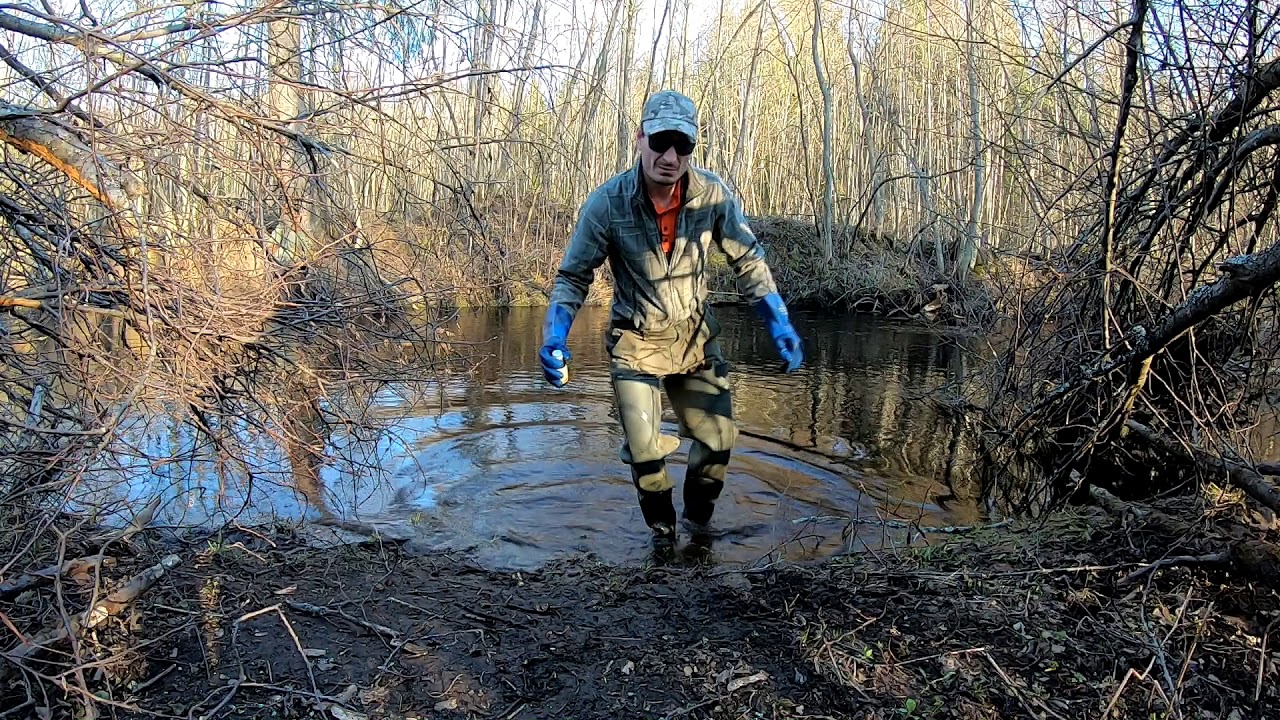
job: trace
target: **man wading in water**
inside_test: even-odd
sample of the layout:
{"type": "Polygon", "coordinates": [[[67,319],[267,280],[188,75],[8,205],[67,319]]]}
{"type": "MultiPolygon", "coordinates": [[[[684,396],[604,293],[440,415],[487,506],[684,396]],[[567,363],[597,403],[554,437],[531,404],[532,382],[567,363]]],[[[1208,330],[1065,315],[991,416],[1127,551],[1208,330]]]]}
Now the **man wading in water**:
{"type": "Polygon", "coordinates": [[[639,164],[607,181],[586,198],[551,292],[539,357],[547,381],[560,388],[568,381],[567,335],[599,266],[608,258],[614,279],[614,291],[606,345],[615,400],[624,433],[620,459],[630,467],[643,516],[660,547],[675,542],[676,517],[665,459],[680,446],[678,438],[660,433],[662,384],[679,422],[679,434],[692,440],[683,492],[685,518],[695,536],[705,533],[724,482],[737,431],[733,419],[728,369],[717,341],[720,327],[707,304],[707,257],[713,243],[729,259],[739,291],[753,304],[766,324],[788,373],[802,363],[802,348],[758,243],[736,198],[718,176],[689,164],[699,130],[693,100],[675,91],[660,91],[646,102],[636,138],[639,164]]]}

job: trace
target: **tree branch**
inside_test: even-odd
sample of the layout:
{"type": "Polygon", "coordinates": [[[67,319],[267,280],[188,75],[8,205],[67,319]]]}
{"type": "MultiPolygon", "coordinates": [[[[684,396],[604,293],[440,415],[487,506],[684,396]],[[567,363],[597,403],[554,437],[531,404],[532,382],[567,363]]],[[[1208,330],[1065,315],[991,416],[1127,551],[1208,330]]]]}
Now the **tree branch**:
{"type": "Polygon", "coordinates": [[[116,210],[129,206],[132,199],[140,197],[145,190],[142,184],[131,172],[116,166],[94,151],[74,132],[49,118],[21,108],[0,105],[0,140],[20,150],[40,158],[61,172],[109,208],[116,210]]]}

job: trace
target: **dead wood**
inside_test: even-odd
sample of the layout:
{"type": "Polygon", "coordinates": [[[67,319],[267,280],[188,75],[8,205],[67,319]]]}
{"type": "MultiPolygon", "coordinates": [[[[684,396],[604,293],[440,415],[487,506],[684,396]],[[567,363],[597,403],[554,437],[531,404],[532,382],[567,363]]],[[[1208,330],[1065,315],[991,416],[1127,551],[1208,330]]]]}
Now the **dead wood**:
{"type": "Polygon", "coordinates": [[[1150,328],[1140,325],[1133,326],[1117,346],[1131,348],[1106,362],[1099,362],[1079,369],[1074,378],[1062,383],[1022,416],[1015,428],[1020,427],[1037,414],[1093,382],[1117,370],[1130,368],[1144,362],[1164,349],[1180,336],[1234,303],[1259,294],[1280,282],[1280,242],[1264,251],[1234,258],[1217,266],[1224,276],[1214,283],[1199,287],[1150,328]]]}
{"type": "Polygon", "coordinates": [[[358,626],[369,630],[388,639],[394,645],[402,647],[406,652],[418,654],[427,652],[422,646],[404,640],[401,633],[392,628],[355,617],[341,610],[309,603],[293,601],[286,601],[287,605],[294,610],[321,617],[339,617],[358,626]]]}
{"type": "Polygon", "coordinates": [[[84,616],[84,626],[91,628],[97,627],[112,616],[117,614],[143,594],[170,570],[177,566],[181,561],[177,555],[168,555],[155,565],[150,567],[130,580],[124,585],[93,606],[84,616]]]}
{"type": "Polygon", "coordinates": [[[1171,567],[1201,565],[1223,565],[1228,563],[1232,557],[1226,551],[1196,556],[1185,555],[1168,557],[1154,562],[1129,574],[1116,583],[1118,587],[1125,587],[1135,583],[1162,568],[1171,567]]]}
{"type": "Polygon", "coordinates": [[[1126,424],[1127,428],[1150,444],[1162,450],[1189,460],[1207,470],[1225,473],[1232,484],[1242,490],[1252,498],[1273,511],[1280,512],[1280,489],[1257,472],[1253,468],[1221,458],[1216,457],[1201,449],[1185,445],[1158,433],[1148,426],[1130,419],[1126,424]]]}
{"type": "MultiPolygon", "coordinates": [[[[16,665],[35,658],[42,653],[68,639],[73,633],[78,635],[85,630],[99,627],[108,619],[119,614],[140,597],[170,570],[180,563],[178,555],[170,555],[132,578],[119,588],[81,614],[74,615],[32,637],[26,639],[17,646],[3,653],[4,658],[16,665]]],[[[13,665],[2,665],[0,669],[0,679],[4,679],[13,665]]]]}
{"type": "Polygon", "coordinates": [[[1190,524],[1153,508],[1126,502],[1100,486],[1092,485],[1088,488],[1090,495],[1101,507],[1117,517],[1131,517],[1141,526],[1170,537],[1179,537],[1187,535],[1193,529],[1190,524]]]}
{"type": "MultiPolygon", "coordinates": [[[[1117,582],[1118,587],[1131,585],[1164,568],[1190,566],[1216,566],[1232,568],[1246,577],[1272,583],[1280,574],[1280,549],[1269,543],[1252,540],[1239,540],[1227,541],[1217,538],[1206,538],[1196,544],[1207,547],[1208,552],[1195,555],[1177,555],[1158,559],[1132,572],[1117,582]]],[[[1182,541],[1191,527],[1158,510],[1140,504],[1123,501],[1104,489],[1092,485],[1089,492],[1102,508],[1117,518],[1132,518],[1144,529],[1166,537],[1171,541],[1182,541]]]]}
{"type": "Polygon", "coordinates": [[[44,568],[0,583],[0,600],[8,600],[28,590],[34,589],[51,584],[54,578],[65,575],[78,576],[85,576],[95,571],[103,564],[104,558],[100,556],[90,556],[69,560],[59,565],[44,568]]]}
{"type": "Polygon", "coordinates": [[[142,183],[129,171],[116,165],[94,150],[74,131],[37,112],[9,105],[0,106],[0,140],[16,148],[41,159],[61,172],[109,208],[116,210],[129,207],[132,200],[141,196],[145,190],[142,183]]]}

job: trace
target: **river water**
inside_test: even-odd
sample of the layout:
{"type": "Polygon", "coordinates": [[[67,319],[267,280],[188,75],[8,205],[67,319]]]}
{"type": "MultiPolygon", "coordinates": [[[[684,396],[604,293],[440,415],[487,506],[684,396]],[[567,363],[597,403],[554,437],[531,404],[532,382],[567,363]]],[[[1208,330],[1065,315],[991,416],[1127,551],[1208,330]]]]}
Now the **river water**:
{"type": "MultiPolygon", "coordinates": [[[[627,469],[618,458],[621,437],[612,403],[602,339],[608,308],[583,308],[571,332],[572,381],[561,391],[544,384],[536,361],[542,309],[464,311],[450,327],[451,350],[474,358],[467,372],[451,372],[427,383],[384,379],[362,402],[361,424],[330,423],[330,431],[311,434],[311,455],[279,439],[299,433],[258,433],[239,464],[207,454],[188,423],[155,415],[137,418],[108,462],[85,476],[80,503],[136,509],[158,495],[163,499],[155,522],[173,527],[329,516],[356,520],[406,539],[411,549],[458,551],[491,568],[526,569],[584,551],[612,564],[644,561],[652,551],[627,469]]],[[[975,478],[972,444],[958,421],[935,402],[931,392],[963,378],[968,352],[955,339],[870,318],[797,312],[793,320],[805,343],[806,365],[799,373],[781,375],[771,341],[758,319],[747,309],[724,307],[715,310],[724,327],[723,350],[732,363],[736,418],[742,433],[714,521],[716,529],[710,548],[696,548],[699,561],[746,564],[900,547],[909,537],[895,518],[926,526],[971,525],[985,520],[975,478]]],[[[672,459],[673,478],[680,485],[688,440],[672,459]]],[[[329,413],[337,401],[330,396],[318,405],[329,413]]]]}

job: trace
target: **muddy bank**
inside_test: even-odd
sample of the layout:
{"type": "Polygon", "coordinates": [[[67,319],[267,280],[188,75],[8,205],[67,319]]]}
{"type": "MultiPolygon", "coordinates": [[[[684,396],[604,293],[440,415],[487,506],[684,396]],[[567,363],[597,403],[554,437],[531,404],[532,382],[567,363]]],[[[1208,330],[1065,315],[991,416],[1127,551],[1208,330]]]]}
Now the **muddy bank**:
{"type": "MultiPolygon", "coordinates": [[[[125,718],[659,718],[1067,718],[1144,717],[1259,718],[1280,716],[1280,650],[1273,634],[1280,618],[1278,590],[1214,568],[1166,568],[1124,587],[1119,581],[1163,552],[1100,511],[1058,517],[1043,529],[1010,526],[969,536],[943,536],[920,548],[800,566],[717,567],[702,565],[696,548],[633,567],[609,567],[585,557],[532,573],[497,573],[446,555],[411,558],[392,545],[369,544],[317,550],[288,533],[239,532],[177,551],[181,562],[135,603],[68,647],[10,666],[0,708],[17,709],[10,717],[73,717],[85,688],[97,695],[99,716],[125,718]]],[[[26,627],[55,623],[59,596],[46,586],[3,601],[6,619],[26,627]]],[[[100,589],[107,590],[155,560],[146,553],[104,568],[100,589]]],[[[60,589],[66,607],[76,606],[88,591],[69,578],[60,589]]]]}

